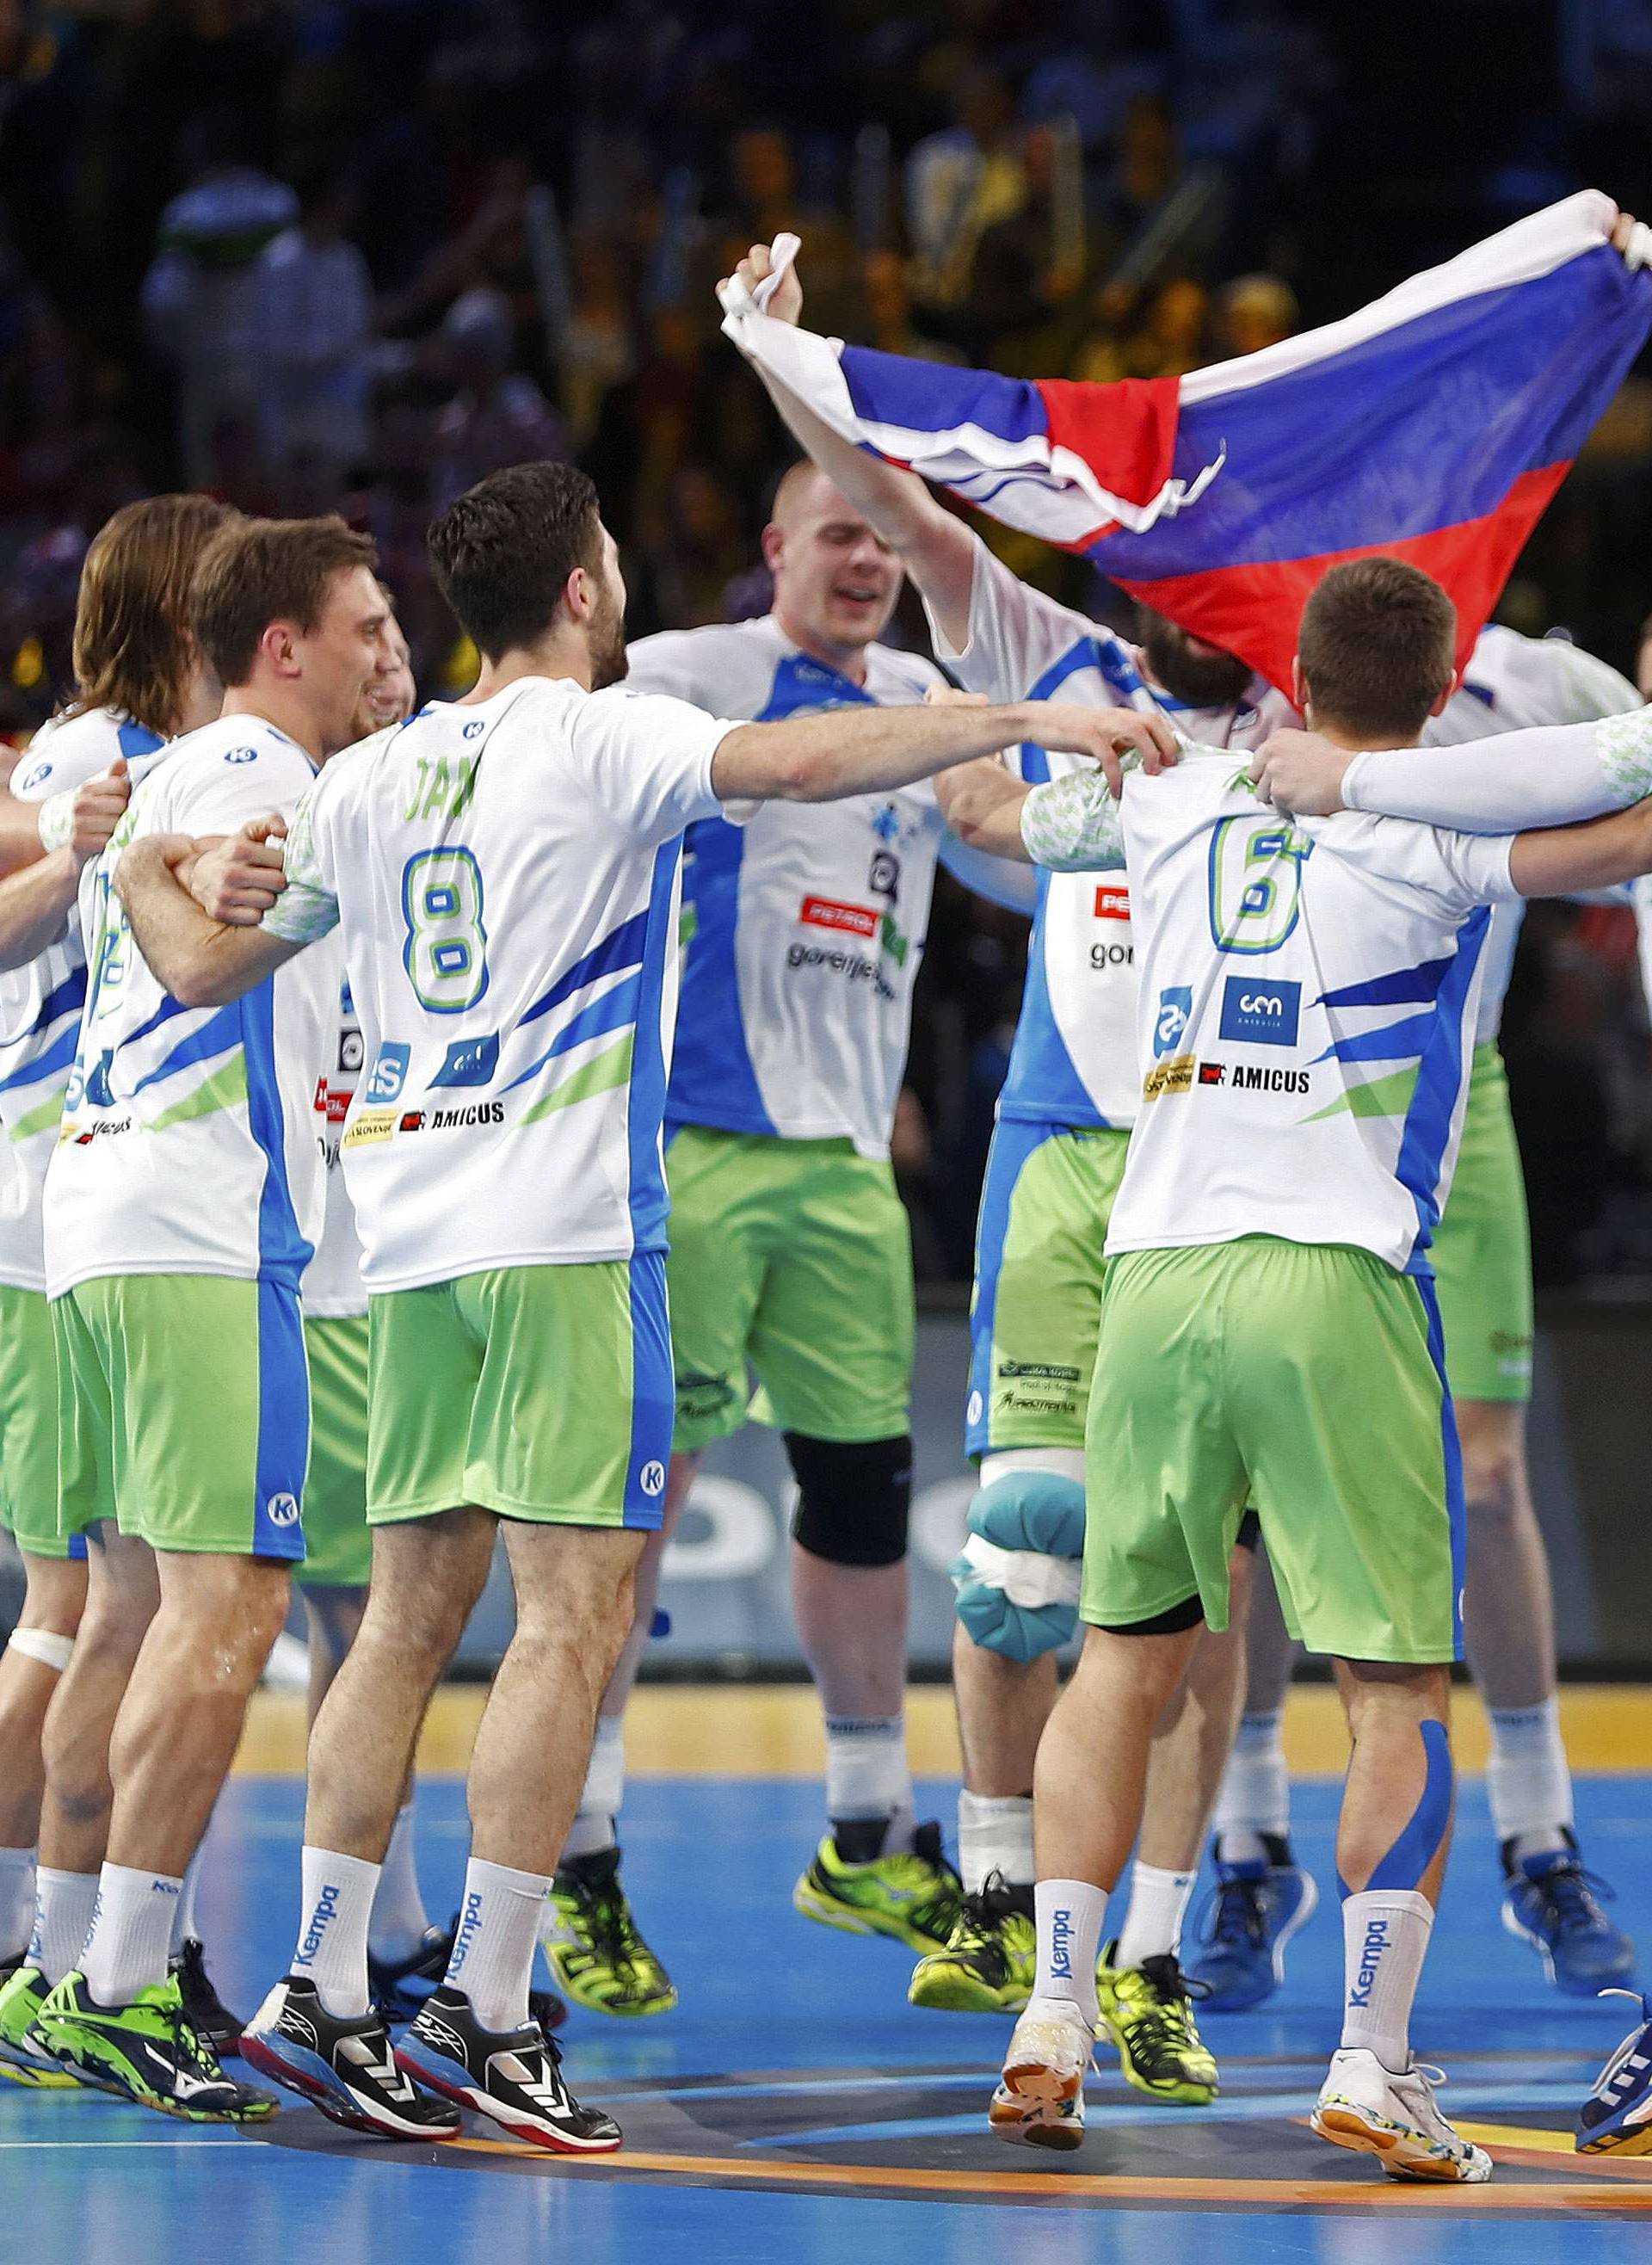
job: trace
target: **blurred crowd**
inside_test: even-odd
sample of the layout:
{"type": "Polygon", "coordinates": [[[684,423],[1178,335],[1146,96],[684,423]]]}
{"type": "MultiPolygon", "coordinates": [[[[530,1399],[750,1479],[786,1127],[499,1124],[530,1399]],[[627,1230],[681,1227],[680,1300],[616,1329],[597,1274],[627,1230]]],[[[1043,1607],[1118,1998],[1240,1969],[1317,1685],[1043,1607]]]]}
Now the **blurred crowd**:
{"type": "MultiPolygon", "coordinates": [[[[62,696],[76,575],[88,536],[120,502],[163,486],[202,486],[260,512],[339,510],[375,535],[425,690],[463,686],[474,664],[428,579],[422,534],[433,510],[494,467],[539,456],[577,458],[593,474],[622,544],[636,633],[762,609],[755,540],[784,450],[768,405],[718,337],[712,286],[750,244],[793,228],[804,237],[811,326],[906,354],[1090,380],[1179,374],[1335,316],[1532,207],[1590,181],[1652,215],[1652,11],[1640,0],[1393,0],[1380,11],[1340,0],[610,0],[591,10],[530,0],[0,0],[0,729],[25,732],[62,696]]],[[[1555,1197],[1540,1244],[1548,1271],[1652,1267],[1642,1154],[1652,1154],[1645,1017],[1619,916],[1557,913],[1535,920],[1510,1040],[1537,1060],[1527,1097],[1555,1197]],[[1570,1140],[1543,1138],[1543,1096],[1567,1090],[1570,1140]]],[[[945,885],[938,900],[900,1152],[928,1274],[964,1276],[978,1174],[1021,980],[1021,925],[945,885]]],[[[1652,383],[1633,377],[1520,567],[1505,612],[1534,631],[1556,623],[1626,669],[1651,596],[1652,383]]],[[[1127,618],[1088,567],[1028,547],[1012,563],[1090,610],[1127,618]]]]}

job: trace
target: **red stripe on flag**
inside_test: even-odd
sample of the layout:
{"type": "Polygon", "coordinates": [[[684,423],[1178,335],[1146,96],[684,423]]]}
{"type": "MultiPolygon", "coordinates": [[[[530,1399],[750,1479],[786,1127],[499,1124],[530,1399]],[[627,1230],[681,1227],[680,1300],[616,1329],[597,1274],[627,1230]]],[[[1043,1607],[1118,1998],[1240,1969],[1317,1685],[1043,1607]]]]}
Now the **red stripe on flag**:
{"type": "Polygon", "coordinates": [[[1464,666],[1481,629],[1491,615],[1519,552],[1571,466],[1567,462],[1520,475],[1496,513],[1420,535],[1312,557],[1221,569],[1154,581],[1119,581],[1128,594],[1196,636],[1239,656],[1290,697],[1298,627],[1307,595],[1329,568],[1346,560],[1372,556],[1394,557],[1414,564],[1440,581],[1452,599],[1459,615],[1458,666],[1464,666]]]}
{"type": "Polygon", "coordinates": [[[1044,403],[1050,443],[1070,450],[1086,463],[1109,494],[1142,506],[1151,503],[1171,477],[1180,410],[1179,380],[1169,378],[1148,381],[1129,380],[1106,383],[1040,379],[1037,387],[1044,403]]]}

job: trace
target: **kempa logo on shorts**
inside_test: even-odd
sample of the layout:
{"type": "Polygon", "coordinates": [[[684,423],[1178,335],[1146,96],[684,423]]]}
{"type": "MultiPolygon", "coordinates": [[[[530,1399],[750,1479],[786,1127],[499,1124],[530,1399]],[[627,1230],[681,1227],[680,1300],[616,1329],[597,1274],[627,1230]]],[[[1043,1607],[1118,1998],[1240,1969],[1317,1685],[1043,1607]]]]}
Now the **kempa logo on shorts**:
{"type": "Polygon", "coordinates": [[[1031,1379],[1061,1382],[1076,1383],[1081,1373],[1078,1368],[1066,1366],[1003,1360],[998,1364],[997,1375],[1001,1380],[1015,1379],[1031,1379]]]}
{"type": "Polygon", "coordinates": [[[665,1488],[666,1476],[665,1466],[656,1460],[644,1464],[639,1475],[639,1484],[643,1493],[651,1497],[659,1496],[665,1488]]]}
{"type": "Polygon", "coordinates": [[[1144,1101],[1153,1101],[1164,1096],[1188,1093],[1193,1086],[1197,1060],[1192,1054],[1184,1054],[1163,1062],[1146,1075],[1142,1087],[1144,1101]]]}
{"type": "Polygon", "coordinates": [[[978,1389],[970,1394],[966,1406],[966,1421],[972,1425],[979,1424],[984,1412],[984,1397],[978,1389]]]}
{"type": "Polygon", "coordinates": [[[297,1522],[300,1513],[300,1506],[297,1499],[292,1493],[284,1491],[272,1496],[266,1503],[266,1513],[271,1523],[280,1527],[290,1526],[297,1522]]]}

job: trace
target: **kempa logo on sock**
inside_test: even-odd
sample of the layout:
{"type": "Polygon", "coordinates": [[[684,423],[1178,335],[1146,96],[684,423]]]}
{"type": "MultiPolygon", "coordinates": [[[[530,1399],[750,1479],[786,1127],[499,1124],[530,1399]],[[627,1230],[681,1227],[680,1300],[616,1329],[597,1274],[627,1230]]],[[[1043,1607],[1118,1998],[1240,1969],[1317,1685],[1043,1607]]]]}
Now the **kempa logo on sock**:
{"type": "Polygon", "coordinates": [[[337,1914],[340,1891],[337,1886],[329,1885],[323,1887],[295,1956],[295,1963],[307,1965],[312,1963],[320,1951],[327,1926],[337,1914]]]}
{"type": "Polygon", "coordinates": [[[1374,1919],[1368,1923],[1358,1970],[1347,2002],[1350,2009],[1368,2007],[1381,1959],[1389,1947],[1389,1921],[1386,1919],[1374,1919]]]}
{"type": "Polygon", "coordinates": [[[156,1878],[151,1881],[151,1892],[177,1897],[181,1891],[179,1884],[165,1879],[156,1878]]]}
{"type": "Polygon", "coordinates": [[[1052,1944],[1050,1970],[1052,1975],[1070,1980],[1072,1975],[1071,1945],[1073,1931],[1072,1915],[1069,1910],[1061,1907],[1053,1913],[1052,1922],[1052,1944]]]}
{"type": "Polygon", "coordinates": [[[466,1896],[464,1905],[456,1931],[454,1947],[450,1960],[450,1971],[456,1976],[462,1970],[477,1928],[480,1926],[482,1897],[479,1891],[472,1891],[466,1896]]]}

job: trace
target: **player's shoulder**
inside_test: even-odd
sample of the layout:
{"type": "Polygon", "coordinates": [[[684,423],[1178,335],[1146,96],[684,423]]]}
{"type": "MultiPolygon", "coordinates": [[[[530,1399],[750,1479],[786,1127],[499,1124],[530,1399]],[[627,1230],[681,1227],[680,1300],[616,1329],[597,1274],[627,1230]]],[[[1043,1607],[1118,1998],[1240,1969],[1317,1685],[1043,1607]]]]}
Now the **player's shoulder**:
{"type": "Polygon", "coordinates": [[[81,709],[58,716],[40,728],[17,765],[11,782],[11,793],[20,800],[39,800],[101,774],[119,757],[132,762],[164,746],[162,739],[110,708],[81,709]]]}
{"type": "Polygon", "coordinates": [[[1499,729],[1590,720],[1640,705],[1636,688],[1616,670],[1559,632],[1534,638],[1498,624],[1482,630],[1465,670],[1462,688],[1454,701],[1475,700],[1490,712],[1499,729]]]}
{"type": "Polygon", "coordinates": [[[923,656],[877,641],[866,650],[867,690],[880,704],[921,704],[931,688],[945,688],[950,681],[935,663],[923,656]]]}
{"type": "Polygon", "coordinates": [[[741,622],[661,632],[637,641],[629,647],[627,687],[634,692],[675,696],[721,715],[756,715],[768,703],[778,674],[791,649],[769,615],[741,622]]]}

